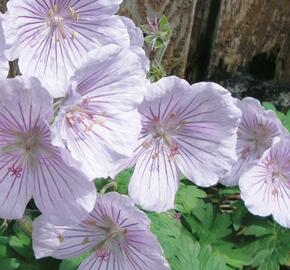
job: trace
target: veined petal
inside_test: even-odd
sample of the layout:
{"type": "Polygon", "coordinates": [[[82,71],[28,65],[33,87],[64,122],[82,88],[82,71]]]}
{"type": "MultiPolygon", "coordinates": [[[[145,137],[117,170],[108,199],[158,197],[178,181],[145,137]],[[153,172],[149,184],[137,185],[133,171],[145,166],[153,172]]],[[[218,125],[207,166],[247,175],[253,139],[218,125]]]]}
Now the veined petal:
{"type": "MultiPolygon", "coordinates": [[[[0,152],[0,194],[1,192],[0,201],[0,217],[4,219],[20,219],[23,215],[25,209],[28,202],[32,196],[32,180],[28,176],[27,167],[21,168],[16,166],[17,162],[21,157],[18,155],[12,155],[4,154],[0,152]]],[[[1,143],[0,146],[1,149],[1,143]]]]}
{"type": "Polygon", "coordinates": [[[42,1],[34,0],[12,0],[7,4],[8,10],[4,16],[4,34],[8,43],[12,47],[6,50],[6,55],[11,61],[19,57],[19,66],[22,74],[36,76],[41,79],[50,92],[52,96],[57,97],[64,96],[68,81],[80,64],[88,52],[96,48],[113,43],[125,47],[129,47],[129,38],[126,27],[119,17],[113,15],[117,9],[120,1],[75,1],[71,0],[65,1],[52,1],[46,0],[42,1]]]}
{"type": "Polygon", "coordinates": [[[96,200],[96,194],[95,187],[93,182],[88,181],[87,177],[75,168],[67,165],[62,158],[59,150],[55,147],[51,147],[50,152],[51,150],[52,155],[51,157],[41,156],[38,164],[33,174],[34,180],[34,199],[36,204],[43,214],[47,215],[56,224],[74,224],[87,217],[89,213],[93,208],[96,200]]]}
{"type": "Polygon", "coordinates": [[[121,158],[131,155],[141,128],[140,117],[136,107],[142,101],[146,81],[144,72],[136,54],[132,53],[130,50],[124,49],[114,46],[107,46],[95,52],[91,52],[89,60],[82,68],[77,71],[71,82],[71,93],[55,121],[53,128],[54,132],[54,141],[59,145],[63,142],[63,147],[67,147],[75,159],[81,162],[82,171],[91,179],[98,177],[114,177],[116,164],[121,158]],[[76,94],[80,99],[75,98],[76,94]],[[75,89],[76,93],[72,90],[75,89]]]}
{"type": "Polygon", "coordinates": [[[204,186],[209,186],[217,183],[219,179],[225,172],[230,170],[236,159],[235,146],[236,148],[236,134],[241,115],[240,110],[233,104],[233,99],[228,91],[217,84],[213,83],[198,83],[191,86],[190,96],[185,102],[185,106],[179,114],[185,123],[176,136],[176,141],[180,148],[181,155],[177,155],[177,163],[181,171],[190,179],[194,181],[197,185],[204,186]]]}
{"type": "Polygon", "coordinates": [[[179,175],[174,160],[169,158],[169,156],[162,147],[152,147],[141,154],[137,161],[129,186],[129,194],[132,199],[144,209],[151,211],[161,212],[173,208],[174,204],[175,194],[178,188],[179,180],[179,175]]]}
{"type": "Polygon", "coordinates": [[[168,149],[169,156],[173,157],[177,166],[186,177],[201,186],[207,186],[214,185],[224,175],[226,171],[229,171],[236,160],[236,132],[240,120],[241,114],[240,110],[234,105],[233,99],[228,91],[215,83],[198,83],[191,86],[185,81],[173,76],[164,78],[148,87],[144,101],[139,107],[139,111],[142,116],[142,124],[143,128],[140,136],[141,138],[150,134],[153,136],[153,140],[160,140],[168,149]]]}
{"type": "Polygon", "coordinates": [[[78,266],[78,270],[100,269],[131,270],[168,270],[170,268],[163,255],[162,250],[155,236],[151,233],[149,228],[150,222],[147,216],[138,209],[134,207],[132,200],[125,196],[115,193],[108,193],[98,197],[95,207],[91,214],[81,224],[67,227],[59,227],[47,222],[44,217],[38,218],[34,224],[33,243],[34,250],[37,257],[52,256],[58,258],[66,258],[75,255],[79,255],[89,250],[93,253],[78,266]]]}
{"type": "Polygon", "coordinates": [[[143,33],[141,29],[135,25],[133,21],[127,17],[121,17],[121,18],[123,22],[126,26],[127,27],[130,38],[130,49],[136,53],[139,57],[144,69],[144,71],[148,72],[150,68],[150,61],[146,55],[144,49],[143,50],[144,42],[144,38],[143,33]]]}
{"type": "Polygon", "coordinates": [[[250,169],[249,169],[241,176],[239,184],[241,191],[241,196],[250,212],[256,215],[265,216],[272,214],[275,220],[283,226],[290,228],[290,218],[289,214],[290,210],[290,139],[284,139],[273,146],[267,151],[264,154],[260,161],[253,163],[250,169]]]}
{"type": "Polygon", "coordinates": [[[129,49],[125,49],[114,45],[110,45],[90,52],[87,59],[75,73],[71,80],[72,83],[76,82],[76,92],[83,98],[88,98],[102,108],[110,109],[110,112],[129,111],[136,108],[143,100],[145,89],[148,83],[146,79],[146,72],[142,69],[142,65],[136,55],[129,49]]]}
{"type": "Polygon", "coordinates": [[[8,61],[4,55],[4,49],[6,49],[6,43],[3,32],[3,16],[0,12],[0,76],[2,80],[8,76],[9,66],[8,61]]]}
{"type": "Polygon", "coordinates": [[[238,130],[237,145],[236,149],[238,157],[238,161],[233,166],[232,170],[227,177],[221,179],[220,182],[225,185],[230,186],[238,185],[239,179],[242,173],[246,170],[249,163],[260,159],[265,151],[271,147],[274,144],[279,141],[285,131],[284,131],[281,122],[272,111],[263,108],[258,100],[248,97],[241,100],[236,99],[236,104],[241,110],[243,114],[238,130]]]}
{"type": "Polygon", "coordinates": [[[49,118],[51,114],[51,106],[52,100],[46,91],[43,89],[38,80],[31,78],[32,79],[23,78],[8,79],[0,80],[1,89],[0,110],[0,201],[0,218],[15,219],[21,218],[24,212],[26,205],[32,196],[33,184],[29,168],[26,162],[25,155],[21,149],[21,143],[20,136],[21,132],[28,132],[37,126],[41,118],[49,118]],[[32,89],[38,89],[40,93],[36,94],[32,89]]]}
{"type": "Polygon", "coordinates": [[[72,257],[80,255],[94,248],[96,242],[101,240],[100,235],[98,236],[97,232],[85,224],[81,224],[72,226],[57,226],[49,222],[44,216],[39,216],[33,223],[33,233],[32,235],[34,251],[35,255],[38,259],[43,257],[50,256],[60,259],[72,258],[72,257]]]}
{"type": "Polygon", "coordinates": [[[20,77],[19,78],[0,80],[0,91],[1,96],[0,103],[0,159],[1,177],[0,184],[1,188],[0,192],[2,201],[0,207],[0,214],[6,217],[10,207],[16,209],[11,209],[10,218],[19,218],[23,211],[28,200],[33,196],[37,205],[44,214],[48,215],[56,222],[66,224],[76,223],[85,218],[93,208],[95,203],[96,195],[95,187],[84,174],[80,173],[77,169],[66,164],[64,160],[61,156],[61,150],[51,144],[51,140],[50,131],[48,123],[52,115],[52,99],[46,89],[42,87],[39,81],[35,78],[20,77]]]}

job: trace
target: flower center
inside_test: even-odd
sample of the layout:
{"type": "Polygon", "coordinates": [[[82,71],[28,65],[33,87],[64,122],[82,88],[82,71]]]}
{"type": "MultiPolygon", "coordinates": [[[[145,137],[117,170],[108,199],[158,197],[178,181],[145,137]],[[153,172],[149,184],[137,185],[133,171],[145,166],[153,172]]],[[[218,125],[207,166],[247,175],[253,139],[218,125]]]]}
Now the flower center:
{"type": "Polygon", "coordinates": [[[60,38],[65,39],[66,39],[68,35],[70,38],[74,39],[76,35],[76,32],[72,30],[65,29],[66,25],[65,26],[65,21],[67,22],[78,21],[80,20],[80,16],[76,12],[74,8],[73,7],[69,7],[68,12],[66,15],[65,13],[60,11],[57,4],[55,4],[48,12],[48,19],[47,24],[55,33],[55,38],[56,42],[58,42],[60,38]]]}
{"type": "Polygon", "coordinates": [[[23,169],[23,163],[27,164],[31,169],[35,168],[36,162],[38,159],[39,153],[41,149],[41,138],[38,129],[25,132],[11,132],[13,139],[4,146],[0,151],[6,154],[20,154],[21,156],[17,163],[13,164],[8,170],[11,174],[11,176],[15,176],[15,178],[21,177],[23,169]]]}
{"type": "Polygon", "coordinates": [[[264,125],[262,124],[258,124],[258,126],[253,132],[253,138],[252,140],[256,147],[257,148],[261,149],[263,151],[269,147],[270,147],[271,144],[269,139],[270,135],[269,129],[264,125]]]}
{"type": "Polygon", "coordinates": [[[49,17],[49,23],[48,21],[49,26],[55,27],[59,27],[63,25],[63,21],[64,19],[63,17],[59,15],[58,10],[58,6],[55,4],[49,11],[48,13],[49,17]]]}
{"type": "Polygon", "coordinates": [[[269,166],[269,170],[270,175],[271,175],[269,180],[272,186],[272,195],[278,195],[279,191],[281,185],[286,185],[289,189],[290,187],[290,172],[289,168],[279,166],[275,160],[267,160],[266,165],[269,166]]]}
{"type": "Polygon", "coordinates": [[[154,116],[152,122],[152,132],[151,130],[154,139],[163,139],[166,145],[171,146],[173,145],[173,136],[177,133],[178,129],[184,124],[177,120],[176,113],[172,112],[164,120],[160,120],[159,117],[154,116]]]}
{"type": "Polygon", "coordinates": [[[66,119],[69,125],[69,126],[79,128],[85,133],[89,132],[93,129],[94,125],[101,125],[105,123],[105,119],[106,113],[104,112],[97,112],[95,109],[90,107],[90,98],[85,98],[80,104],[76,105],[69,110],[66,114],[66,119]]]}
{"type": "MultiPolygon", "coordinates": [[[[158,144],[161,140],[164,145],[168,147],[168,151],[166,151],[169,159],[173,159],[177,154],[180,154],[179,149],[180,149],[179,145],[175,142],[174,136],[178,133],[179,129],[183,127],[185,123],[184,121],[180,121],[177,117],[175,112],[171,112],[166,118],[162,120],[158,117],[157,116],[153,116],[150,132],[152,136],[152,140],[150,141],[145,141],[142,146],[146,148],[150,146],[152,142],[157,142],[158,144]]],[[[155,152],[152,156],[152,158],[157,158],[159,154],[159,152],[155,152]]]]}
{"type": "MultiPolygon", "coordinates": [[[[114,223],[114,222],[110,217],[108,217],[104,219],[104,225],[99,225],[94,221],[87,220],[83,222],[85,223],[85,224],[93,228],[97,228],[103,230],[104,234],[104,239],[97,244],[93,250],[94,251],[95,251],[97,255],[100,260],[106,260],[108,256],[108,251],[111,247],[113,241],[122,242],[125,238],[128,232],[127,228],[123,229],[114,223]]],[[[84,243],[88,243],[89,239],[85,239],[84,243]]]]}
{"type": "Polygon", "coordinates": [[[13,136],[14,134],[14,139],[5,146],[2,149],[3,152],[8,153],[12,153],[16,151],[20,151],[26,154],[32,154],[36,152],[40,145],[40,138],[39,134],[37,130],[32,130],[25,133],[21,132],[12,132],[13,136]]]}

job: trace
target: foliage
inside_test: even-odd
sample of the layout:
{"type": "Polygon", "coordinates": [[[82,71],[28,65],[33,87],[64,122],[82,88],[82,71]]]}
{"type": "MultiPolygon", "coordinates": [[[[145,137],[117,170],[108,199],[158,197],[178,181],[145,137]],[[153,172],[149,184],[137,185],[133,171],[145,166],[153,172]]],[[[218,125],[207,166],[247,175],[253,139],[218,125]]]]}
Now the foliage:
{"type": "Polygon", "coordinates": [[[150,21],[148,18],[148,25],[141,26],[146,38],[144,39],[145,43],[149,45],[151,50],[155,51],[154,59],[152,61],[148,77],[151,82],[155,82],[166,76],[166,73],[162,65],[162,60],[168,46],[170,40],[171,34],[171,30],[169,22],[166,16],[163,15],[159,20],[157,19],[150,21]]]}
{"type": "MultiPolygon", "coordinates": [[[[0,269],[7,270],[49,270],[58,269],[60,261],[51,258],[47,259],[36,260],[33,253],[31,239],[31,235],[26,234],[26,229],[22,227],[23,225],[18,221],[9,224],[8,228],[4,232],[0,233],[0,269]]],[[[0,220],[1,224],[5,221],[0,220]]]]}
{"type": "MultiPolygon", "coordinates": [[[[272,221],[268,218],[259,218],[252,215],[245,208],[241,200],[234,201],[232,204],[232,213],[223,213],[218,206],[210,202],[209,198],[204,191],[188,183],[183,183],[180,188],[176,197],[176,212],[172,214],[148,214],[152,221],[152,230],[158,237],[173,270],[190,269],[210,270],[215,269],[248,269],[271,270],[280,269],[280,265],[290,266],[290,232],[272,221]]],[[[232,188],[222,188],[224,194],[231,194],[232,188]]]]}

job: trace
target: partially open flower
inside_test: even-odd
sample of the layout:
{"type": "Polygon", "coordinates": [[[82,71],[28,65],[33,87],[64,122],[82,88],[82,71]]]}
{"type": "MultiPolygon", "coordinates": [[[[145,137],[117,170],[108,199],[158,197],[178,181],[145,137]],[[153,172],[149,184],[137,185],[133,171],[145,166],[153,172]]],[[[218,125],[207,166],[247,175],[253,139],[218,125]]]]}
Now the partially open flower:
{"type": "Polygon", "coordinates": [[[8,79],[0,81],[0,93],[1,97],[0,102],[0,217],[8,219],[18,219],[22,217],[27,203],[32,197],[42,213],[48,216],[56,222],[62,224],[74,224],[87,216],[94,206],[96,195],[94,184],[90,182],[87,177],[75,168],[68,165],[62,158],[61,149],[51,144],[51,136],[48,122],[52,115],[52,100],[47,91],[42,87],[37,79],[23,78],[8,79]]]}
{"type": "Polygon", "coordinates": [[[135,208],[132,201],[126,196],[120,195],[117,193],[108,193],[97,198],[97,202],[94,209],[87,219],[83,220],[79,225],[71,226],[56,226],[47,221],[45,217],[40,217],[34,222],[33,229],[33,246],[36,257],[39,258],[50,256],[60,259],[69,258],[80,255],[88,251],[92,254],[84,260],[77,270],[101,269],[100,270],[110,269],[121,270],[169,270],[170,268],[164,257],[160,246],[156,238],[150,231],[149,227],[150,221],[142,212],[135,208]]]}
{"type": "Polygon", "coordinates": [[[216,184],[221,176],[227,171],[231,169],[232,164],[236,161],[235,149],[236,145],[236,133],[241,115],[240,110],[233,104],[233,99],[228,91],[215,83],[198,83],[191,86],[185,81],[176,77],[167,77],[148,87],[144,102],[138,107],[142,118],[142,130],[133,157],[125,161],[122,168],[136,165],[129,187],[129,195],[146,210],[163,211],[173,207],[174,199],[179,183],[179,177],[182,173],[189,179],[201,186],[210,186],[216,184]]]}
{"type": "Polygon", "coordinates": [[[36,76],[44,82],[53,97],[59,97],[64,95],[65,86],[71,76],[88,52],[98,47],[113,43],[129,48],[129,36],[126,28],[122,21],[119,17],[114,15],[118,10],[121,0],[99,1],[84,0],[80,1],[66,0],[67,1],[49,0],[10,0],[7,5],[8,11],[4,14],[5,22],[4,32],[8,43],[13,46],[5,53],[10,61],[19,58],[19,63],[21,74],[36,76]]]}
{"type": "Polygon", "coordinates": [[[272,214],[276,221],[283,226],[290,228],[290,139],[283,139],[264,154],[261,160],[253,163],[250,169],[241,175],[240,182],[241,196],[250,212],[256,215],[265,216],[272,214]]]}
{"type": "Polygon", "coordinates": [[[275,142],[279,141],[283,133],[283,128],[280,121],[272,111],[264,109],[258,100],[248,97],[241,100],[236,99],[236,104],[241,110],[243,115],[238,130],[237,149],[238,160],[234,165],[231,171],[227,177],[221,179],[221,183],[228,186],[238,185],[241,174],[246,170],[249,163],[256,160],[260,159],[265,151],[271,147],[275,142]]]}
{"type": "Polygon", "coordinates": [[[70,93],[63,105],[53,127],[54,133],[54,143],[68,149],[76,160],[80,161],[83,172],[88,175],[90,179],[109,176],[114,177],[115,173],[114,169],[117,162],[122,158],[132,155],[133,149],[138,137],[141,128],[140,117],[136,107],[142,102],[144,95],[146,80],[146,75],[138,56],[130,50],[110,45],[90,53],[87,62],[83,64],[72,79],[70,87],[70,93]]]}

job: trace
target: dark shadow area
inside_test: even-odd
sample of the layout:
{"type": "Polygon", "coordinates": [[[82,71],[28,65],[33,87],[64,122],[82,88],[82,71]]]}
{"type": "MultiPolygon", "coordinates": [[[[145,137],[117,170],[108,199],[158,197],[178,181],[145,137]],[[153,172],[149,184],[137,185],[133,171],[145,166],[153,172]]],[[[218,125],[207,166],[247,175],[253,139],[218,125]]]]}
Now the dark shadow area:
{"type": "Polygon", "coordinates": [[[276,68],[276,60],[277,54],[272,53],[268,53],[264,53],[258,54],[254,56],[252,60],[249,64],[248,67],[249,74],[253,76],[255,78],[261,80],[273,80],[275,76],[276,68]]]}

